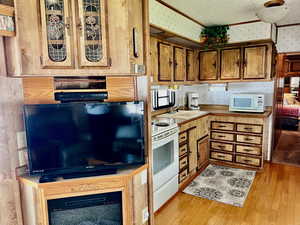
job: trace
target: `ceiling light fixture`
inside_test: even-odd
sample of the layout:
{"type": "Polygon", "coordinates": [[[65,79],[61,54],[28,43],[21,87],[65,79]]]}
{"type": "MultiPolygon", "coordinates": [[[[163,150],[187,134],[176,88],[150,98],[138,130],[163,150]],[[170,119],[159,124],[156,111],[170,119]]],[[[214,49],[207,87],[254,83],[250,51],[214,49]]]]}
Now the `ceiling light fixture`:
{"type": "Polygon", "coordinates": [[[257,13],[256,14],[259,19],[264,22],[270,23],[274,23],[279,21],[285,17],[288,13],[288,8],[284,0],[271,0],[269,1],[264,3],[263,7],[258,9],[257,13]]]}

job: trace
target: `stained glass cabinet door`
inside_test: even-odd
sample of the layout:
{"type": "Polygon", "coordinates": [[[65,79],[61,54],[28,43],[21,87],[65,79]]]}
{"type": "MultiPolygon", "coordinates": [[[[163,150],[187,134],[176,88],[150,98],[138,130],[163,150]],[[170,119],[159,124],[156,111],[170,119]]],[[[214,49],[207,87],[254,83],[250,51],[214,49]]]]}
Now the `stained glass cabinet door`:
{"type": "Polygon", "coordinates": [[[80,66],[85,67],[92,66],[97,67],[109,66],[108,53],[107,47],[108,43],[107,36],[107,19],[106,0],[78,0],[79,5],[79,22],[77,26],[79,37],[79,44],[80,50],[79,54],[80,66]]]}
{"type": "Polygon", "coordinates": [[[42,37],[42,50],[41,63],[44,68],[51,67],[72,67],[73,56],[71,48],[71,19],[69,8],[69,0],[40,0],[41,12],[41,23],[42,27],[41,31],[42,37]]]}

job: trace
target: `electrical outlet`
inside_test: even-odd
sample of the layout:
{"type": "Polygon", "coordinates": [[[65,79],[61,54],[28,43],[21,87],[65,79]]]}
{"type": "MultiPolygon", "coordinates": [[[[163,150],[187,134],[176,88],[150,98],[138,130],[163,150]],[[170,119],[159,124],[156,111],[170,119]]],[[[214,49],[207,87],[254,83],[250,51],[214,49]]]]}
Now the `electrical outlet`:
{"type": "Polygon", "coordinates": [[[23,166],[27,165],[26,158],[26,151],[18,151],[19,165],[20,167],[23,166]]]}
{"type": "Polygon", "coordinates": [[[26,136],[25,131],[20,131],[22,132],[17,132],[17,148],[19,149],[26,148],[27,146],[26,136]]]}
{"type": "Polygon", "coordinates": [[[149,216],[148,207],[144,208],[142,212],[143,224],[147,222],[149,218],[149,216]]]}

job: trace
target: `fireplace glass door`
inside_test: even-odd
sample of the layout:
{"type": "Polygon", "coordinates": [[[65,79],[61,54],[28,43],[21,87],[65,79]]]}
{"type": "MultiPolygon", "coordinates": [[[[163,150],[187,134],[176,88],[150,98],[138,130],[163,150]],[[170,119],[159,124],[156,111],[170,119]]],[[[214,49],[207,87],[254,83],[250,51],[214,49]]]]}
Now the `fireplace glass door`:
{"type": "Polygon", "coordinates": [[[122,192],[115,192],[109,193],[74,197],[52,200],[48,200],[49,225],[122,225],[122,192]]]}

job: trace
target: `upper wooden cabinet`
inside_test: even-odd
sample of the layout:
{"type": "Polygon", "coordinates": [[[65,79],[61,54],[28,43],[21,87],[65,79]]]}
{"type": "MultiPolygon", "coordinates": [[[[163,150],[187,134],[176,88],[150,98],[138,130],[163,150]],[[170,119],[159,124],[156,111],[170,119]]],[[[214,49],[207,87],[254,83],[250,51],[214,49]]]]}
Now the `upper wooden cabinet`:
{"type": "Polygon", "coordinates": [[[153,79],[153,83],[170,84],[174,84],[191,83],[196,80],[195,65],[195,51],[191,49],[164,41],[153,37],[151,37],[150,42],[150,53],[151,61],[150,74],[153,79]]]}
{"type": "Polygon", "coordinates": [[[267,46],[256,46],[252,47],[246,47],[244,50],[244,76],[243,74],[244,79],[264,79],[266,76],[266,72],[267,46]]]}
{"type": "Polygon", "coordinates": [[[195,71],[195,64],[194,55],[194,51],[190,49],[187,49],[186,52],[186,80],[189,81],[194,81],[196,80],[195,71]]]}
{"type": "Polygon", "coordinates": [[[174,47],[174,81],[183,81],[185,80],[186,72],[186,59],[185,50],[182,48],[178,47],[174,47]]]}
{"type": "Polygon", "coordinates": [[[220,77],[222,80],[227,79],[240,79],[241,73],[241,50],[240,48],[236,48],[234,49],[227,49],[221,50],[221,70],[220,77]]]}
{"type": "Polygon", "coordinates": [[[273,77],[275,69],[274,57],[275,51],[274,44],[270,42],[265,43],[241,44],[237,44],[216,50],[199,51],[199,80],[206,82],[219,82],[242,81],[271,80],[273,77]]]}
{"type": "Polygon", "coordinates": [[[158,45],[158,81],[170,81],[172,80],[173,66],[173,60],[172,49],[171,45],[165,43],[159,42],[158,45]]]}
{"type": "Polygon", "coordinates": [[[114,75],[145,74],[145,70],[146,62],[144,48],[144,39],[148,20],[145,16],[147,7],[143,0],[71,0],[17,0],[15,4],[16,22],[17,36],[6,40],[7,69],[9,75],[38,75],[42,76],[77,75],[81,76],[102,75],[114,75]]]}
{"type": "Polygon", "coordinates": [[[199,61],[200,59],[199,66],[199,79],[202,80],[216,80],[218,75],[217,63],[218,59],[218,51],[213,51],[206,51],[204,52],[200,51],[199,56],[199,61]]]}

